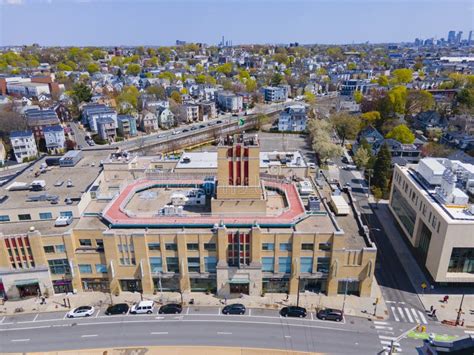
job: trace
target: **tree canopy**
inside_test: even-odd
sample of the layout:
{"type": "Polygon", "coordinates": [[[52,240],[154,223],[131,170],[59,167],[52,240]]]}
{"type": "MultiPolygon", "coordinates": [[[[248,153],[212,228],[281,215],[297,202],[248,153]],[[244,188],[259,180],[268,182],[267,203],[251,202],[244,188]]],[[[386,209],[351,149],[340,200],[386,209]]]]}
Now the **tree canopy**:
{"type": "Polygon", "coordinates": [[[386,138],[389,138],[394,139],[404,144],[411,144],[413,143],[415,139],[415,135],[411,132],[410,128],[403,124],[400,124],[393,128],[386,136],[386,138]]]}

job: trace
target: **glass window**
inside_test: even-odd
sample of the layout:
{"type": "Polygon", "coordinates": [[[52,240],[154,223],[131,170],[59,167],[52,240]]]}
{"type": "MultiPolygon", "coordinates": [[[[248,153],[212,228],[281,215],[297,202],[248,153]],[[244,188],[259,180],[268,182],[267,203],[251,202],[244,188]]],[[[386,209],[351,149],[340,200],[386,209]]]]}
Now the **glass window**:
{"type": "Polygon", "coordinates": [[[205,268],[205,272],[212,273],[216,273],[217,259],[216,257],[206,257],[204,258],[205,268]]]}
{"type": "Polygon", "coordinates": [[[176,257],[167,257],[166,259],[167,267],[167,271],[170,272],[179,273],[179,259],[176,257]]]}
{"type": "Polygon", "coordinates": [[[302,243],[301,248],[303,250],[309,250],[313,251],[314,249],[314,244],[312,243],[302,243]]]}
{"type": "MultiPolygon", "coordinates": [[[[416,212],[404,198],[398,189],[394,187],[392,195],[391,205],[394,212],[397,216],[401,223],[409,234],[411,238],[413,235],[415,222],[416,220],[416,212]]],[[[431,220],[431,212],[430,216],[429,220],[431,220]]]]}
{"type": "Polygon", "coordinates": [[[204,243],[204,249],[208,251],[215,251],[216,249],[216,244],[214,243],[204,243]]]}
{"type": "Polygon", "coordinates": [[[187,257],[188,265],[188,271],[191,272],[200,272],[200,262],[199,257],[189,257],[188,259],[187,257]]]}
{"type": "Polygon", "coordinates": [[[156,273],[161,272],[163,271],[162,264],[162,258],[160,257],[151,257],[149,258],[150,264],[150,268],[152,273],[156,273]]]}
{"type": "Polygon", "coordinates": [[[187,243],[187,250],[191,251],[195,251],[199,250],[199,244],[197,243],[187,243]]]}
{"type": "Polygon", "coordinates": [[[0,222],[9,222],[10,220],[9,216],[7,215],[0,215],[0,222]]]}
{"type": "Polygon", "coordinates": [[[262,250],[267,251],[273,251],[274,249],[274,243],[262,243],[262,250]]]}
{"type": "Polygon", "coordinates": [[[91,239],[79,239],[79,242],[80,246],[92,246],[91,239]]]}
{"type": "Polygon", "coordinates": [[[52,274],[69,274],[70,272],[70,267],[69,263],[67,259],[57,259],[55,260],[48,260],[49,267],[52,274]]]}
{"type": "Polygon", "coordinates": [[[151,251],[159,251],[160,249],[160,243],[148,243],[148,249],[151,251]]]}
{"type": "Polygon", "coordinates": [[[55,248],[57,253],[64,253],[65,251],[65,246],[63,245],[56,245],[55,248]]]}
{"type": "Polygon", "coordinates": [[[290,273],[291,271],[291,257],[279,257],[279,272],[284,273],[290,273]]]}
{"type": "Polygon", "coordinates": [[[95,264],[96,272],[99,273],[107,273],[107,265],[103,264],[95,264]]]}
{"type": "Polygon", "coordinates": [[[67,217],[72,217],[73,215],[72,211],[61,211],[60,214],[60,216],[67,217]]]}
{"type": "Polygon", "coordinates": [[[326,274],[329,273],[330,261],[330,257],[318,257],[317,260],[317,272],[326,273],[326,274]]]}
{"type": "Polygon", "coordinates": [[[18,218],[20,221],[27,220],[31,220],[31,215],[29,214],[20,214],[19,213],[18,218]]]}
{"type": "Polygon", "coordinates": [[[274,257],[262,257],[262,271],[267,272],[274,272],[274,257]]]}
{"type": "Polygon", "coordinates": [[[92,268],[90,264],[79,264],[78,266],[81,274],[88,274],[92,273],[92,268]]]}
{"type": "Polygon", "coordinates": [[[301,257],[300,260],[300,269],[302,273],[310,273],[312,272],[313,262],[313,258],[311,257],[301,257]]]}
{"type": "Polygon", "coordinates": [[[41,220],[48,220],[53,218],[51,212],[42,212],[44,213],[39,213],[39,216],[41,220]]]}
{"type": "Polygon", "coordinates": [[[169,251],[177,251],[177,244],[175,243],[166,243],[165,245],[165,249],[169,251]]]}
{"type": "Polygon", "coordinates": [[[319,243],[318,247],[320,251],[330,251],[331,249],[331,243],[329,242],[325,242],[327,243],[319,243]]]}
{"type": "Polygon", "coordinates": [[[96,244],[98,252],[99,251],[103,251],[104,249],[104,244],[102,239],[96,239],[96,244]]]}
{"type": "Polygon", "coordinates": [[[44,249],[45,253],[54,253],[55,251],[54,246],[44,246],[44,249]]]}
{"type": "Polygon", "coordinates": [[[280,251],[290,251],[292,250],[291,245],[291,243],[280,243],[280,251]]]}
{"type": "Polygon", "coordinates": [[[359,296],[359,290],[360,286],[359,285],[359,281],[353,280],[342,280],[338,282],[338,294],[342,294],[353,295],[359,296]]]}
{"type": "Polygon", "coordinates": [[[457,273],[474,273],[474,248],[453,248],[450,259],[448,268],[448,272],[457,273]]]}

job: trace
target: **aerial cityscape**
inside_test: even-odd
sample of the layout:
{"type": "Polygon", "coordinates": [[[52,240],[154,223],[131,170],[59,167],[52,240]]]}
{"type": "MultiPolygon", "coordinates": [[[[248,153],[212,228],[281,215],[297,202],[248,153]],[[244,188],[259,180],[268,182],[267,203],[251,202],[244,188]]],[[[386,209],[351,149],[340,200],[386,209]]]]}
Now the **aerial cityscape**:
{"type": "Polygon", "coordinates": [[[142,0],[138,1],[2,0],[0,6],[0,354],[438,354],[473,355],[474,351],[474,7],[473,1],[288,1],[142,0]]]}

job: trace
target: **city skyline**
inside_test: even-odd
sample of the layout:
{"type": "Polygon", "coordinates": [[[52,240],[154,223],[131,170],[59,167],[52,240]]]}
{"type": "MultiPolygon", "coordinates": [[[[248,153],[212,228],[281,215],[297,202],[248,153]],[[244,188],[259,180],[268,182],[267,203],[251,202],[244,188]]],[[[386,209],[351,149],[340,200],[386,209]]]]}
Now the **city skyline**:
{"type": "Polygon", "coordinates": [[[129,1],[116,2],[93,0],[86,1],[70,0],[2,0],[0,4],[0,45],[4,46],[37,43],[47,46],[58,46],[77,45],[81,46],[152,45],[173,45],[177,39],[189,42],[218,43],[223,35],[235,44],[271,44],[297,42],[304,44],[331,44],[411,42],[416,38],[447,38],[448,30],[462,31],[464,40],[472,28],[474,9],[471,1],[436,2],[418,1],[403,6],[391,1],[343,1],[331,2],[323,1],[271,2],[264,0],[253,2],[218,1],[212,0],[193,2],[185,0],[176,2],[143,0],[133,4],[129,1]],[[22,31],[14,30],[19,22],[24,26],[22,31]],[[334,18],[338,21],[338,27],[332,27],[334,18]],[[54,26],[46,25],[54,21],[54,26]],[[457,16],[445,16],[452,13],[457,16]],[[401,18],[404,25],[400,26],[401,18]],[[175,16],[180,19],[178,23],[175,16]]]}

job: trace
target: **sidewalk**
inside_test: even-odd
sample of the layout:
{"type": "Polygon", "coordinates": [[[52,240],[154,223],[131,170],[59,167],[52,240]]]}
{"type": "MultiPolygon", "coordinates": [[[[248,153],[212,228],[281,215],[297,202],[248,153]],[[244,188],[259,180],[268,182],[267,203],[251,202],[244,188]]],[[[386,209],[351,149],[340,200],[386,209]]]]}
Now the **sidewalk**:
{"type": "MultiPolygon", "coordinates": [[[[85,292],[80,294],[58,295],[52,296],[46,299],[46,304],[40,305],[41,300],[36,298],[14,301],[7,301],[0,309],[0,318],[6,315],[58,311],[65,312],[70,309],[64,306],[64,300],[69,300],[72,308],[85,305],[91,305],[95,307],[104,307],[112,303],[126,303],[131,304],[140,301],[141,297],[139,293],[122,292],[119,296],[114,296],[107,293],[97,292],[85,292]],[[22,308],[23,312],[14,312],[18,308],[22,308]]],[[[345,314],[353,316],[375,319],[385,319],[388,313],[378,285],[375,285],[374,296],[363,298],[350,295],[346,297],[344,309],[345,314]],[[373,314],[375,308],[374,303],[376,298],[379,298],[375,318],[373,314]]],[[[297,299],[296,295],[291,295],[287,302],[285,294],[267,294],[263,297],[243,295],[242,298],[227,299],[227,304],[236,303],[241,303],[250,308],[263,308],[276,310],[289,305],[296,305],[297,299]]],[[[330,297],[309,292],[301,292],[300,297],[300,306],[304,307],[311,311],[323,307],[342,309],[344,301],[344,295],[339,295],[330,297]]],[[[184,305],[189,305],[190,300],[194,299],[194,306],[224,307],[224,300],[211,294],[207,295],[204,293],[194,292],[182,294],[184,305]]],[[[165,292],[161,298],[159,293],[155,295],[144,294],[142,299],[153,300],[158,304],[174,302],[181,303],[181,295],[176,292],[165,292]]]]}
{"type": "MultiPolygon", "coordinates": [[[[461,303],[462,295],[449,295],[449,299],[447,303],[443,303],[442,300],[444,296],[437,294],[426,294],[419,297],[423,299],[423,303],[427,306],[428,310],[431,305],[436,309],[436,316],[439,321],[447,320],[450,321],[455,321],[457,317],[460,304],[461,303]]],[[[462,311],[460,319],[461,325],[464,320],[464,327],[474,329],[474,295],[465,295],[462,306],[462,311]]]]}

